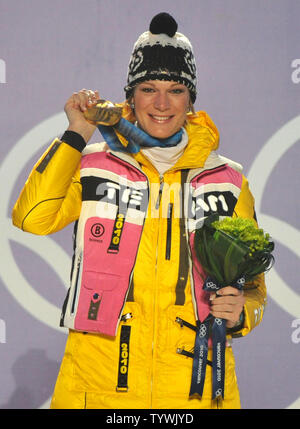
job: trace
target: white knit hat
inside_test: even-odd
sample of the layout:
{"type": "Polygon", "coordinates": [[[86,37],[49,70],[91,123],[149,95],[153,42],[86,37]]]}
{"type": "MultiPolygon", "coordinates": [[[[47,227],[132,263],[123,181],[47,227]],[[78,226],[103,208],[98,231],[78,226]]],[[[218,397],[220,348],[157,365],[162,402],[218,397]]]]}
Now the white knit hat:
{"type": "Polygon", "coordinates": [[[177,23],[172,16],[167,13],[160,13],[153,18],[149,26],[149,30],[140,35],[134,46],[128,69],[127,84],[124,88],[127,100],[132,95],[133,89],[138,83],[149,80],[161,80],[174,81],[183,84],[189,89],[192,103],[194,103],[196,98],[196,66],[192,46],[188,38],[182,34],[177,32],[177,23]]]}

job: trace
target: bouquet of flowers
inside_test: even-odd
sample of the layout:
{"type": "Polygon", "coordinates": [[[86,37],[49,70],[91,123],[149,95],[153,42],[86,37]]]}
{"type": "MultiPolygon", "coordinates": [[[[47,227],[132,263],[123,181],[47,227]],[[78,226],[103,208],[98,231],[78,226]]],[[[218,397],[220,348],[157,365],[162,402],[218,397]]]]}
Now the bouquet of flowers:
{"type": "MultiPolygon", "coordinates": [[[[217,213],[206,218],[201,228],[195,230],[194,245],[196,256],[207,275],[203,288],[207,291],[216,291],[230,285],[240,290],[244,287],[245,282],[253,280],[257,275],[266,271],[272,267],[274,260],[272,253],[274,244],[269,235],[257,227],[255,221],[250,219],[226,217],[220,220],[217,213]]],[[[213,355],[212,365],[213,369],[213,399],[224,396],[225,360],[226,328],[226,320],[209,316],[203,321],[198,321],[194,348],[192,380],[190,396],[196,393],[202,396],[205,376],[205,370],[207,362],[208,340],[210,333],[212,337],[213,355]]]]}
{"type": "Polygon", "coordinates": [[[254,220],[239,217],[235,218],[226,217],[219,221],[219,215],[213,215],[205,219],[203,226],[196,230],[194,243],[196,254],[201,264],[208,276],[215,280],[221,286],[230,285],[243,276],[246,281],[251,281],[259,274],[268,270],[272,267],[274,260],[272,253],[274,248],[274,244],[268,233],[257,227],[254,220]]]}

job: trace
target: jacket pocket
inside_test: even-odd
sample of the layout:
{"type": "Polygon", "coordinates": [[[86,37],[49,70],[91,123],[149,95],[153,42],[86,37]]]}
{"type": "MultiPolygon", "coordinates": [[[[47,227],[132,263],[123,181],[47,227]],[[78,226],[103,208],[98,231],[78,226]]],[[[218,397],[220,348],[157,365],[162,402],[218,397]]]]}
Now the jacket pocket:
{"type": "Polygon", "coordinates": [[[122,309],[124,298],[121,293],[121,291],[118,293],[118,287],[121,283],[121,277],[116,275],[105,273],[88,271],[84,271],[82,277],[81,303],[84,305],[87,316],[87,319],[97,321],[106,321],[110,319],[115,312],[114,309],[122,309]]]}
{"type": "Polygon", "coordinates": [[[82,284],[85,289],[92,290],[96,292],[105,291],[110,291],[116,288],[119,282],[120,276],[108,273],[97,272],[93,271],[84,271],[82,279],[82,284]]]}
{"type": "Polygon", "coordinates": [[[169,326],[168,333],[168,345],[171,351],[175,356],[178,352],[178,349],[182,350],[186,350],[188,352],[193,352],[193,349],[195,341],[196,332],[192,329],[179,323],[177,319],[182,319],[187,322],[192,326],[196,326],[195,317],[193,311],[181,306],[173,305],[168,310],[168,322],[169,326]]]}
{"type": "Polygon", "coordinates": [[[80,330],[91,332],[97,332],[112,336],[116,336],[116,330],[118,326],[120,316],[126,300],[126,294],[129,288],[128,279],[124,277],[110,273],[104,272],[87,271],[83,269],[81,280],[81,284],[76,313],[74,328],[80,330]]]}

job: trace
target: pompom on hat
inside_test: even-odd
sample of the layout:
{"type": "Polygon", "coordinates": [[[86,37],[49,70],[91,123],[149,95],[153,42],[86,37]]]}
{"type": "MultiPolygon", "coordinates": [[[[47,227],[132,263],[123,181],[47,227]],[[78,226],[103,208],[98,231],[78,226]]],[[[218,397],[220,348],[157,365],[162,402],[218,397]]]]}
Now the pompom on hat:
{"type": "Polygon", "coordinates": [[[167,13],[161,13],[153,17],[149,27],[149,30],[140,35],[134,46],[130,60],[128,69],[127,84],[125,88],[126,98],[129,99],[132,95],[134,87],[140,83],[149,80],[159,80],[174,81],[183,84],[189,89],[192,103],[196,101],[196,65],[192,46],[187,37],[182,34],[177,32],[178,25],[174,18],[167,13]]]}

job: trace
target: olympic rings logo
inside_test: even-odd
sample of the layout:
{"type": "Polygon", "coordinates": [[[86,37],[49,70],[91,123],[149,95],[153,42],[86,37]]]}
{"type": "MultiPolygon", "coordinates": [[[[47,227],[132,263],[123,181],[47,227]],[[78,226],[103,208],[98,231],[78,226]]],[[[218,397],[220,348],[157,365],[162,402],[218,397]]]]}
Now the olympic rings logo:
{"type": "Polygon", "coordinates": [[[217,285],[213,282],[211,281],[209,281],[205,283],[205,285],[207,289],[211,289],[215,290],[218,289],[217,285]]]}
{"type": "Polygon", "coordinates": [[[222,319],[218,318],[213,319],[215,320],[215,322],[218,326],[222,325],[222,319]]]}
{"type": "Polygon", "coordinates": [[[222,389],[219,388],[215,393],[215,396],[218,397],[222,395],[222,389]]]}
{"type": "MultiPolygon", "coordinates": [[[[300,135],[300,115],[287,123],[272,136],[261,149],[251,167],[248,176],[252,191],[255,196],[256,204],[256,211],[261,227],[265,225],[268,231],[274,239],[295,253],[297,257],[300,257],[300,247],[299,249],[300,234],[297,229],[282,220],[278,220],[274,216],[264,214],[261,209],[264,190],[270,176],[274,168],[283,155],[295,144],[299,141],[300,135]]],[[[300,317],[300,296],[294,291],[289,286],[280,276],[277,272],[276,264],[268,274],[267,272],[268,293],[278,306],[298,320],[300,317]]],[[[300,408],[300,397],[294,402],[288,408],[300,408]]]]}
{"type": "Polygon", "coordinates": [[[0,273],[3,283],[14,298],[24,309],[37,319],[52,328],[62,332],[62,328],[59,327],[61,309],[49,302],[32,288],[20,270],[13,255],[9,240],[19,243],[33,251],[34,251],[50,265],[64,284],[68,278],[71,260],[64,250],[49,237],[36,236],[32,234],[26,234],[12,225],[11,219],[7,217],[9,204],[9,200],[17,178],[17,172],[20,172],[31,157],[35,153],[49,141],[49,136],[54,138],[65,130],[67,126],[67,122],[64,113],[60,113],[39,124],[19,140],[6,157],[3,162],[0,171],[0,180],[6,184],[5,191],[3,186],[0,191],[1,195],[0,216],[2,223],[0,239],[2,254],[2,267],[6,267],[0,273]]]}
{"type": "MultiPolygon", "coordinates": [[[[275,133],[262,148],[252,165],[248,174],[248,178],[252,191],[255,196],[256,206],[256,212],[261,226],[266,228],[272,237],[295,253],[300,258],[300,250],[299,246],[300,238],[300,232],[295,228],[282,220],[278,220],[274,216],[264,214],[261,209],[263,196],[265,187],[272,172],[277,163],[288,149],[298,142],[300,137],[300,115],[290,121],[275,133]]],[[[297,319],[300,318],[300,296],[290,288],[286,282],[280,277],[276,270],[276,264],[268,274],[268,293],[281,308],[297,319]]]]}
{"type": "Polygon", "coordinates": [[[207,330],[206,326],[203,324],[201,324],[199,330],[199,337],[202,338],[206,336],[207,330]]]}

